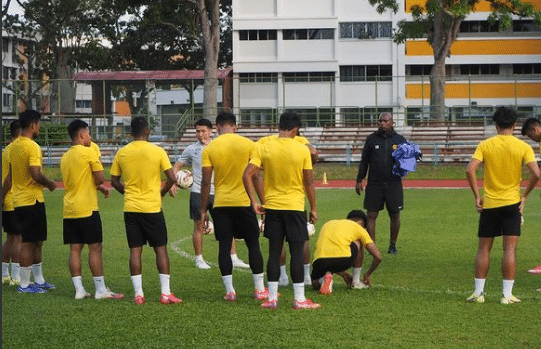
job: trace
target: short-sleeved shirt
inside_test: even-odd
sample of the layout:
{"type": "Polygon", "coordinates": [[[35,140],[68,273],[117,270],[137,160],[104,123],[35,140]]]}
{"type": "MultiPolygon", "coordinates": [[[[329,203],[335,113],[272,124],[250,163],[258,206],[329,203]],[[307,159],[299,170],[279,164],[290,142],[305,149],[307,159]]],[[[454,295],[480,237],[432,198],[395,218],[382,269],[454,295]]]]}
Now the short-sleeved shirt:
{"type": "MultiPolygon", "coordinates": [[[[2,153],[2,182],[3,184],[9,172],[9,155],[11,147],[10,143],[4,150],[2,153]]],[[[12,211],[14,210],[13,201],[13,193],[11,188],[6,195],[4,201],[2,209],[4,211],[12,211]]]]}
{"type": "Polygon", "coordinates": [[[363,227],[354,221],[347,219],[343,219],[341,220],[332,220],[324,224],[320,231],[318,239],[316,243],[316,248],[314,254],[314,259],[323,258],[330,258],[349,257],[351,254],[350,246],[352,242],[360,240],[363,246],[365,246],[373,242],[368,233],[363,227]]]}
{"type": "MultiPolygon", "coordinates": [[[[269,140],[278,138],[278,135],[271,135],[260,138],[257,142],[257,143],[264,144],[268,142],[269,140]]],[[[310,144],[310,141],[306,138],[302,136],[295,136],[293,139],[298,142],[304,145],[306,145],[310,144]]]]}
{"type": "Polygon", "coordinates": [[[158,146],[146,141],[133,141],[118,151],[113,161],[110,172],[114,176],[122,176],[125,187],[124,200],[124,212],[156,213],[161,211],[162,198],[161,197],[161,172],[165,171],[172,168],[169,158],[165,150],[158,146]]]}
{"type": "Polygon", "coordinates": [[[99,147],[96,143],[92,142],[91,143],[90,148],[94,150],[96,152],[98,159],[101,157],[101,153],[99,147]]]}
{"type": "Polygon", "coordinates": [[[62,156],[60,165],[65,191],[63,201],[63,218],[79,218],[90,217],[94,211],[98,211],[98,200],[96,187],[92,172],[103,171],[103,167],[99,159],[95,150],[90,147],[86,147],[82,145],[74,145],[62,156]]]}
{"type": "MultiPolygon", "coordinates": [[[[202,170],[202,166],[201,162],[202,158],[202,153],[206,146],[206,145],[198,141],[188,146],[178,158],[177,161],[187,165],[191,165],[194,180],[191,188],[191,192],[197,193],[201,193],[202,170]]],[[[214,196],[214,187],[213,180],[211,180],[211,187],[210,194],[214,196]]]]}
{"type": "Polygon", "coordinates": [[[275,137],[263,144],[257,144],[250,157],[250,163],[265,170],[265,207],[270,209],[279,210],[288,210],[303,211],[305,194],[303,180],[303,171],[312,169],[310,153],[308,148],[292,138],[275,137]]]}
{"type": "Polygon", "coordinates": [[[520,201],[520,184],[522,177],[522,165],[536,161],[534,151],[528,144],[512,135],[497,135],[481,142],[476,149],[472,157],[484,163],[484,208],[493,208],[511,205],[515,204],[520,201]]]}
{"type": "Polygon", "coordinates": [[[33,180],[30,173],[30,167],[42,167],[42,152],[40,146],[34,141],[27,137],[19,136],[16,140],[12,142],[12,147],[9,154],[9,160],[12,170],[13,203],[15,208],[25,206],[31,206],[37,202],[44,202],[43,187],[33,180]]]}
{"type": "Polygon", "coordinates": [[[214,172],[215,198],[214,207],[243,207],[250,206],[250,201],[243,184],[242,177],[245,168],[248,163],[251,151],[255,147],[255,143],[248,138],[232,133],[226,133],[217,137],[204,149],[202,157],[202,167],[212,167],[214,172]]]}

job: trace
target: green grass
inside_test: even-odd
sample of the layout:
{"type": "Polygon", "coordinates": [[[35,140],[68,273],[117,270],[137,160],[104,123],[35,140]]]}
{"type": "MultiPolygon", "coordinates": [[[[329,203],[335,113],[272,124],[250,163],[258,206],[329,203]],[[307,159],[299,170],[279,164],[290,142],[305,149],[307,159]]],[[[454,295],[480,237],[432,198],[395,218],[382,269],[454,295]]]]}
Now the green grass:
{"type": "MultiPolygon", "coordinates": [[[[526,273],[527,269],[539,263],[541,240],[539,233],[539,190],[533,193],[526,208],[523,232],[518,248],[518,269],[514,292],[524,303],[506,306],[499,304],[501,285],[499,266],[501,259],[501,238],[496,241],[492,255],[492,266],[487,280],[485,304],[470,304],[464,301],[473,289],[473,265],[477,244],[476,232],[478,215],[474,210],[472,194],[467,190],[412,190],[405,190],[405,207],[396,257],[386,254],[380,267],[373,275],[374,288],[366,290],[347,290],[340,278],[336,277],[333,295],[324,297],[307,288],[306,295],[324,306],[315,311],[296,311],[291,308],[293,293],[291,287],[281,288],[280,308],[273,311],[259,308],[259,302],[252,299],[253,285],[250,272],[234,270],[234,282],[238,297],[238,303],[227,304],[221,300],[224,291],[217,265],[217,245],[212,236],[205,236],[204,254],[214,267],[209,270],[197,270],[192,262],[174,251],[172,244],[193,256],[190,236],[192,224],[188,217],[188,193],[184,190],[176,199],[164,198],[164,211],[169,232],[169,254],[171,261],[171,289],[185,301],[183,305],[165,306],[158,304],[159,282],[152,249],[145,247],[143,257],[143,285],[148,304],[141,306],[130,304],[133,293],[128,266],[129,254],[124,231],[121,196],[115,192],[107,201],[100,197],[100,208],[104,229],[104,262],[106,283],[112,290],[127,294],[127,299],[120,301],[73,300],[74,291],[67,265],[69,247],[62,245],[61,191],[46,194],[49,236],[43,250],[44,273],[48,281],[57,284],[57,289],[41,295],[20,295],[10,286],[2,286],[2,348],[325,348],[329,347],[374,348],[540,348],[539,317],[541,309],[541,295],[535,291],[541,284],[541,277],[526,273]]],[[[325,221],[342,217],[351,209],[361,207],[362,201],[352,190],[324,189],[317,191],[320,220],[316,225],[318,230],[325,221]]],[[[389,217],[382,211],[377,226],[378,247],[386,253],[389,217]]],[[[94,292],[91,276],[85,262],[82,279],[88,291],[94,292]]],[[[247,262],[246,248],[239,242],[238,255],[247,262]]],[[[261,238],[262,252],[267,256],[267,241],[261,238]]]]}

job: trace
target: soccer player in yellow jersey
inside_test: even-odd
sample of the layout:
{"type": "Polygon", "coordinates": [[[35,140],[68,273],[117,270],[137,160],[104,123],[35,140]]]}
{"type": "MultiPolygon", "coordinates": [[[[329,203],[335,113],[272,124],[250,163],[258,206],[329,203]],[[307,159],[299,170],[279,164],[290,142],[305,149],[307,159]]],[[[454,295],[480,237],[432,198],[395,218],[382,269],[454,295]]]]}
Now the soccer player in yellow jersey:
{"type": "Polygon", "coordinates": [[[474,153],[466,171],[467,178],[475,199],[475,208],[480,214],[478,234],[479,242],[475,265],[475,291],[467,300],[471,302],[484,302],[484,286],[490,263],[490,253],[495,237],[503,235],[503,257],[502,261],[503,293],[502,304],[517,303],[521,301],[512,294],[512,290],[516,272],[516,248],[521,231],[521,215],[527,197],[540,178],[540,172],[532,147],[512,135],[517,117],[516,112],[511,108],[499,107],[493,117],[498,134],[480,143],[474,153]],[[484,197],[481,197],[477,183],[476,170],[484,162],[484,197]],[[523,194],[519,193],[523,163],[526,165],[531,174],[523,194]]]}
{"type": "Polygon", "coordinates": [[[150,131],[147,120],[143,117],[134,117],[131,123],[131,133],[134,140],[117,152],[110,170],[112,186],[119,192],[124,195],[124,218],[128,243],[130,250],[130,270],[135,296],[133,300],[134,304],[142,304],[146,302],[142,287],[142,263],[141,259],[143,247],[147,242],[154,249],[156,256],[156,262],[159,274],[161,289],[160,303],[165,304],[181,303],[183,301],[170,292],[170,264],[167,249],[167,231],[163,212],[161,207],[163,198],[175,182],[175,179],[170,161],[165,150],[147,141],[150,131]],[[165,172],[166,180],[163,188],[161,182],[161,172],[165,172]]]}
{"type": "Polygon", "coordinates": [[[316,245],[314,256],[312,276],[312,286],[322,294],[328,295],[332,294],[333,272],[341,276],[350,288],[353,284],[353,277],[345,271],[351,267],[360,268],[362,261],[360,252],[363,247],[373,256],[373,260],[369,268],[363,276],[363,284],[367,286],[371,286],[371,275],[381,262],[382,258],[381,254],[365,228],[367,219],[365,213],[359,210],[353,210],[347,215],[347,219],[337,220],[332,220],[324,224],[320,231],[316,245]]]}
{"type": "MultiPolygon", "coordinates": [[[[521,132],[523,136],[528,136],[533,142],[541,143],[541,123],[538,119],[534,118],[528,118],[523,124],[521,132]]],[[[536,274],[541,274],[541,263],[535,267],[528,270],[529,273],[536,274]]],[[[541,292],[541,288],[539,288],[538,291],[541,292]]]]}
{"type": "Polygon", "coordinates": [[[237,127],[235,115],[223,111],[216,116],[216,127],[219,134],[203,151],[202,158],[202,176],[200,209],[201,215],[201,225],[208,221],[207,214],[212,174],[214,173],[215,196],[214,207],[211,213],[214,223],[216,239],[219,243],[219,253],[218,258],[219,266],[226,292],[223,300],[234,303],[238,298],[233,285],[232,271],[233,267],[230,251],[233,238],[244,239],[249,251],[249,264],[252,271],[255,291],[254,298],[260,300],[268,299],[268,291],[264,286],[263,261],[259,243],[259,229],[256,215],[250,206],[250,201],[243,187],[242,178],[243,171],[249,160],[250,151],[256,144],[249,139],[236,134],[237,127]]]}
{"type": "Polygon", "coordinates": [[[91,294],[85,291],[82,281],[81,254],[84,244],[88,245],[88,263],[92,274],[95,287],[95,299],[122,299],[125,295],[113,293],[105,285],[103,273],[102,246],[102,226],[98,208],[97,187],[105,182],[103,167],[99,160],[98,153],[91,146],[91,137],[87,122],[78,119],[71,122],[67,127],[73,146],[62,156],[60,164],[65,191],[63,202],[63,238],[64,244],[70,244],[70,251],[68,263],[76,293],[75,299],[90,298],[91,294]]]}
{"type": "Polygon", "coordinates": [[[22,131],[20,136],[14,141],[9,154],[9,171],[3,187],[5,193],[6,187],[13,187],[13,200],[15,216],[14,228],[22,235],[22,242],[20,252],[20,284],[18,288],[18,293],[43,293],[50,289],[54,290],[55,286],[46,282],[42,272],[42,246],[47,237],[47,221],[44,200],[43,187],[47,187],[51,192],[56,188],[56,184],[41,173],[42,162],[42,154],[40,146],[33,139],[38,136],[41,123],[41,116],[36,110],[27,110],[18,116],[22,131]],[[30,284],[31,272],[34,277],[34,284],[30,284]]]}
{"type": "MultiPolygon", "coordinates": [[[[21,244],[21,234],[16,232],[13,226],[14,215],[13,194],[10,189],[5,195],[2,205],[2,227],[7,236],[6,240],[2,246],[2,284],[17,285],[20,283],[20,276],[19,252],[21,244]],[[10,261],[11,263],[11,276],[9,271],[10,261]]],[[[10,143],[2,153],[2,184],[9,173],[9,154],[12,144],[10,143]]],[[[12,143],[20,135],[21,129],[19,121],[15,120],[10,123],[10,130],[12,143]]]]}
{"type": "Polygon", "coordinates": [[[308,237],[306,217],[304,213],[305,193],[308,199],[310,206],[309,218],[312,223],[318,219],[312,173],[312,166],[309,149],[293,139],[302,125],[299,116],[294,113],[285,113],[280,116],[278,137],[256,147],[250,156],[250,162],[246,167],[243,176],[244,185],[254,211],[259,214],[265,214],[264,236],[269,239],[269,256],[267,264],[269,299],[261,306],[273,309],[278,307],[278,286],[280,271],[280,265],[279,261],[284,239],[288,242],[291,256],[290,269],[295,297],[293,305],[294,309],[313,309],[321,306],[306,298],[304,292],[303,253],[303,246],[308,237]],[[260,168],[264,168],[264,196],[261,200],[261,204],[256,203],[254,177],[260,168]]]}

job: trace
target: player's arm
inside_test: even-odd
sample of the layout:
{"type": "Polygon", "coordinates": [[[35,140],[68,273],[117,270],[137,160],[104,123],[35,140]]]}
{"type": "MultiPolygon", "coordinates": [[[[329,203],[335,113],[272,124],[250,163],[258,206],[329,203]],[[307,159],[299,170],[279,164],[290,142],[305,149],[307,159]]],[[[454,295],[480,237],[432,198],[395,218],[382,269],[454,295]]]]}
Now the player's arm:
{"type": "Polygon", "coordinates": [[[538,165],[536,161],[532,161],[532,162],[527,163],[527,167],[530,173],[530,177],[527,184],[526,188],[522,196],[521,197],[520,212],[523,212],[525,202],[527,197],[530,193],[535,187],[539,180],[541,176],[540,170],[538,165]]]}
{"type": "Polygon", "coordinates": [[[363,181],[368,171],[369,166],[370,152],[369,140],[368,137],[363,148],[359,165],[359,168],[356,180],[355,190],[358,196],[363,190],[363,181]]]}
{"type": "Polygon", "coordinates": [[[250,200],[251,205],[254,210],[255,214],[264,214],[265,212],[264,208],[257,202],[255,194],[256,190],[256,184],[253,184],[258,180],[257,178],[259,174],[259,167],[249,162],[243,173],[243,183],[247,194],[250,200]]]}
{"type": "Polygon", "coordinates": [[[98,190],[103,193],[104,197],[107,198],[110,196],[110,192],[109,188],[108,188],[103,185],[105,182],[105,178],[103,169],[99,171],[92,171],[92,175],[94,180],[94,182],[98,190]]]}
{"type": "Polygon", "coordinates": [[[166,181],[164,185],[161,190],[161,196],[164,197],[169,191],[176,181],[175,175],[173,171],[173,168],[170,168],[164,171],[164,172],[166,176],[166,181]]]}
{"type": "Polygon", "coordinates": [[[29,168],[32,179],[37,183],[47,188],[51,191],[55,190],[56,186],[55,182],[47,178],[41,171],[41,167],[39,166],[30,166],[29,168]]]}
{"type": "Polygon", "coordinates": [[[476,172],[481,162],[479,159],[472,158],[469,163],[466,169],[466,176],[470,187],[474,195],[475,201],[475,205],[477,212],[481,212],[483,208],[483,202],[479,192],[479,188],[477,184],[477,179],[476,172]]]}
{"type": "Polygon", "coordinates": [[[12,173],[11,164],[9,164],[9,168],[8,173],[2,184],[2,205],[3,205],[5,197],[10,190],[12,186],[12,173]]]}
{"type": "MultiPolygon", "coordinates": [[[[175,176],[185,164],[184,162],[179,160],[173,166],[173,172],[175,176]]],[[[178,186],[176,184],[176,179],[174,185],[170,188],[169,193],[171,197],[175,197],[178,190],[178,186]]]]}
{"type": "Polygon", "coordinates": [[[317,163],[318,161],[318,152],[316,148],[312,145],[310,144],[306,144],[310,151],[311,159],[313,165],[317,163]]]}
{"type": "Polygon", "coordinates": [[[371,275],[376,268],[378,267],[382,260],[382,256],[379,250],[376,246],[375,243],[370,243],[365,246],[365,247],[368,252],[372,255],[373,259],[371,264],[369,268],[365,273],[363,276],[363,282],[369,286],[371,285],[371,275]]]}
{"type": "Polygon", "coordinates": [[[318,220],[318,215],[317,211],[315,193],[315,188],[313,182],[313,173],[312,169],[303,169],[303,183],[306,195],[308,199],[310,206],[309,222],[314,223],[318,220]]]}
{"type": "Polygon", "coordinates": [[[120,194],[124,194],[125,192],[125,188],[124,184],[120,181],[120,176],[111,175],[111,183],[112,187],[116,189],[120,194]]]}
{"type": "Polygon", "coordinates": [[[202,174],[200,204],[200,211],[201,217],[200,221],[203,227],[199,227],[200,229],[205,227],[207,223],[208,219],[207,214],[207,210],[209,199],[210,193],[213,168],[210,166],[206,167],[202,167],[202,174]]]}

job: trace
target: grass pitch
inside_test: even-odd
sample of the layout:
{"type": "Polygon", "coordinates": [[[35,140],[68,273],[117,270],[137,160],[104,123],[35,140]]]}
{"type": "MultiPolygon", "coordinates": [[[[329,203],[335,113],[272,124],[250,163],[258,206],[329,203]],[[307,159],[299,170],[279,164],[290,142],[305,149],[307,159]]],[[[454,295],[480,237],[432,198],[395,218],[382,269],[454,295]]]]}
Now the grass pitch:
{"type": "MultiPolygon", "coordinates": [[[[292,309],[293,292],[291,286],[280,288],[281,297],[278,310],[261,309],[258,301],[252,299],[253,285],[250,271],[235,269],[234,280],[239,302],[232,304],[221,301],[224,291],[217,265],[217,243],[211,234],[204,239],[204,256],[214,267],[209,270],[196,270],[191,242],[192,221],[188,219],[188,191],[181,191],[178,198],[164,198],[164,210],[169,233],[169,254],[171,261],[171,290],[184,299],[184,304],[164,306],[158,303],[160,287],[152,249],[146,246],[143,255],[143,285],[148,304],[139,307],[130,303],[133,294],[128,265],[129,254],[124,231],[121,196],[116,192],[107,201],[100,196],[100,210],[104,227],[104,263],[106,284],[114,291],[126,293],[126,299],[119,301],[73,300],[74,291],[67,265],[69,247],[62,245],[62,190],[46,194],[49,236],[43,250],[44,275],[57,289],[42,295],[17,294],[14,287],[2,286],[2,348],[325,348],[329,347],[378,348],[446,348],[450,347],[541,348],[540,327],[541,295],[535,291],[541,284],[541,277],[526,273],[527,269],[538,264],[541,258],[539,227],[539,190],[533,192],[527,204],[522,236],[518,246],[518,270],[513,293],[524,303],[512,305],[499,305],[501,294],[501,239],[496,240],[492,254],[492,265],[486,285],[486,304],[469,304],[464,300],[473,291],[473,264],[477,246],[477,217],[469,190],[409,190],[405,192],[405,208],[396,256],[387,255],[389,220],[384,210],[378,219],[376,243],[385,256],[383,262],[373,275],[374,286],[367,290],[347,290],[340,277],[335,277],[334,293],[329,297],[322,296],[307,288],[306,295],[323,305],[322,309],[298,311],[292,309]]],[[[351,190],[324,189],[316,191],[320,220],[316,225],[317,231],[327,220],[344,217],[350,209],[362,207],[362,200],[351,190]]],[[[92,279],[85,261],[83,281],[88,291],[95,293],[92,279]]],[[[238,254],[244,261],[248,260],[245,246],[239,241],[238,254]]],[[[267,254],[267,241],[262,237],[261,244],[265,259],[267,254]]]]}

